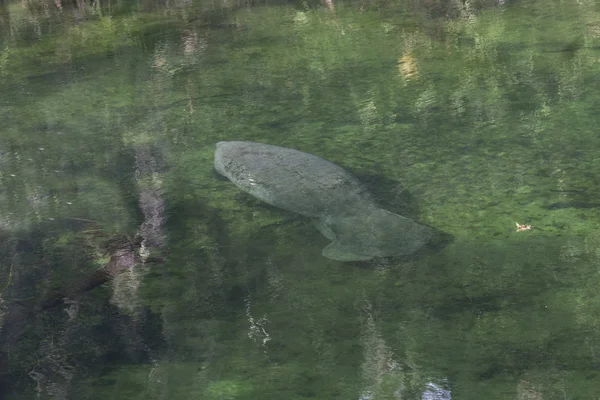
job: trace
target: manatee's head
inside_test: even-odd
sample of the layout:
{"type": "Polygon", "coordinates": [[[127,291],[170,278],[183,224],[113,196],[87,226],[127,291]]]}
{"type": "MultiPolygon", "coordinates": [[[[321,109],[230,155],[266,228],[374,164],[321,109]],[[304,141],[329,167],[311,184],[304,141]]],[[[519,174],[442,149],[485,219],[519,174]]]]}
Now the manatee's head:
{"type": "Polygon", "coordinates": [[[404,256],[411,255],[417,252],[427,245],[434,233],[433,229],[409,219],[382,209],[374,208],[369,208],[358,214],[329,217],[321,223],[330,229],[328,237],[334,239],[332,243],[323,250],[323,255],[328,258],[341,261],[360,261],[374,258],[404,256]]]}
{"type": "Polygon", "coordinates": [[[216,144],[216,148],[214,156],[214,169],[220,174],[227,177],[228,175],[227,168],[235,159],[239,146],[236,145],[237,142],[233,142],[221,141],[216,144]]]}
{"type": "Polygon", "coordinates": [[[224,176],[240,187],[253,186],[252,175],[252,170],[256,171],[260,160],[258,148],[259,144],[251,142],[235,141],[221,141],[216,144],[216,148],[214,156],[214,167],[215,171],[224,176]]]}
{"type": "Polygon", "coordinates": [[[214,156],[214,167],[217,172],[233,181],[237,179],[247,180],[249,173],[259,173],[271,161],[267,155],[266,149],[275,147],[259,143],[242,141],[222,141],[217,143],[214,156]]]}
{"type": "Polygon", "coordinates": [[[252,142],[234,141],[217,142],[214,158],[214,170],[231,181],[237,187],[257,198],[270,204],[286,208],[275,203],[275,197],[278,196],[280,191],[273,189],[274,183],[273,175],[268,173],[271,169],[271,159],[265,156],[265,148],[272,147],[267,145],[252,142]]]}

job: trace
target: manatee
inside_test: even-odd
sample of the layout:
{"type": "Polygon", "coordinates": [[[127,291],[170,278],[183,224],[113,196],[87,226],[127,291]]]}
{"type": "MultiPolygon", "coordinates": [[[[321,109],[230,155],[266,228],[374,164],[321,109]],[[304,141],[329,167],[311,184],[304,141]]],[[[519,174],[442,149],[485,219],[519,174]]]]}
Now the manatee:
{"type": "Polygon", "coordinates": [[[333,242],[323,249],[323,256],[340,261],[358,261],[381,257],[402,256],[413,254],[428,243],[433,233],[432,229],[407,218],[378,207],[371,195],[357,179],[341,167],[318,156],[293,149],[252,142],[230,141],[217,143],[213,167],[217,172],[227,178],[240,189],[273,206],[305,216],[313,218],[319,231],[333,242]]]}

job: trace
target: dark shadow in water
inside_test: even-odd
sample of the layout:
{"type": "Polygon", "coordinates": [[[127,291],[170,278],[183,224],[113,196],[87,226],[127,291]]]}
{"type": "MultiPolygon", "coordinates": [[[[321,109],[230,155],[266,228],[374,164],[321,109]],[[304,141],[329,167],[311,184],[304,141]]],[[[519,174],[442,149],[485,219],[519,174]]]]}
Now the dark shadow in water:
{"type": "Polygon", "coordinates": [[[376,258],[366,261],[361,261],[347,262],[345,264],[354,265],[360,268],[373,268],[373,266],[382,263],[392,265],[420,260],[439,252],[454,242],[454,236],[440,231],[435,228],[430,227],[434,232],[431,238],[427,244],[417,251],[409,255],[381,258],[376,258]]]}
{"type": "Polygon", "coordinates": [[[377,204],[381,207],[387,210],[412,219],[417,220],[420,213],[420,207],[418,201],[402,183],[396,180],[385,177],[383,173],[371,172],[365,172],[355,171],[348,169],[367,189],[372,195],[377,204]]]}

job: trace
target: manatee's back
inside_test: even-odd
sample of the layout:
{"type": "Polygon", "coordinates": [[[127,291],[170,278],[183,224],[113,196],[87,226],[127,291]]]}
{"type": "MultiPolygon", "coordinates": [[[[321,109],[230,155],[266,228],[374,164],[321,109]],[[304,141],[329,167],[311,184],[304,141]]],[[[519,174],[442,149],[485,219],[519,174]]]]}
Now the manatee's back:
{"type": "Polygon", "coordinates": [[[307,216],[320,217],[324,215],[341,213],[371,203],[371,198],[359,181],[342,168],[320,157],[288,148],[250,142],[232,141],[234,142],[218,142],[215,154],[214,166],[217,171],[232,181],[236,186],[271,205],[307,216]]]}

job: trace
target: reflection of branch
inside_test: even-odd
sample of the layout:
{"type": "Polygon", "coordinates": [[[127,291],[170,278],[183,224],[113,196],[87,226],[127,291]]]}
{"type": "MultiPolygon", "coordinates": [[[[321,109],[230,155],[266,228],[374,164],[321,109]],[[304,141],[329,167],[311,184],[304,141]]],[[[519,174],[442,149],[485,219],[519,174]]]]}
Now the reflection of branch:
{"type": "Polygon", "coordinates": [[[140,237],[133,242],[126,240],[122,240],[118,247],[112,250],[109,262],[102,268],[93,272],[90,275],[76,281],[57,291],[52,292],[42,300],[37,308],[40,310],[46,310],[54,307],[64,302],[65,299],[72,299],[78,297],[91,290],[105,283],[110,281],[122,273],[132,268],[135,264],[139,262],[139,250],[141,239],[140,237]]]}
{"type": "Polygon", "coordinates": [[[110,260],[105,266],[85,277],[74,281],[47,295],[40,302],[20,301],[13,301],[8,305],[0,331],[0,343],[2,350],[0,354],[0,398],[11,384],[12,376],[9,359],[10,348],[15,345],[36,316],[40,313],[66,303],[113,279],[120,274],[132,268],[136,263],[140,262],[139,252],[141,244],[141,237],[132,241],[126,238],[122,238],[109,244],[110,260]]]}
{"type": "Polygon", "coordinates": [[[137,239],[133,242],[127,239],[121,239],[110,251],[110,260],[105,266],[85,277],[72,282],[57,290],[51,292],[38,302],[14,301],[9,304],[6,313],[1,329],[0,344],[5,347],[12,345],[21,335],[31,319],[42,311],[48,310],[65,303],[66,300],[72,300],[113,279],[120,274],[132,268],[139,260],[139,251],[141,239],[137,239]]]}

